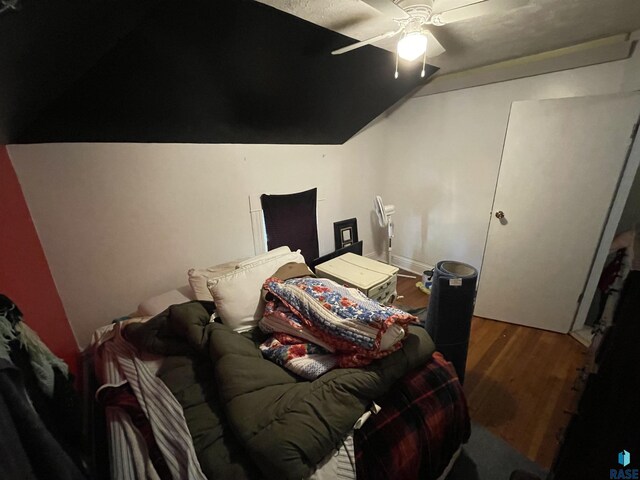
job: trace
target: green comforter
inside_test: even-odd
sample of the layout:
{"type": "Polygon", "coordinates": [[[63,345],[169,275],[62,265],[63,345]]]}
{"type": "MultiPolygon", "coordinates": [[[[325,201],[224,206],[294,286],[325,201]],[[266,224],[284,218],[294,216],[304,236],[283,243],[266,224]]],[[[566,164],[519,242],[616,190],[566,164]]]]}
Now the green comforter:
{"type": "Polygon", "coordinates": [[[158,375],[167,384],[182,406],[203,471],[210,478],[282,478],[301,479],[309,476],[320,461],[335,449],[360,416],[370,407],[371,401],[381,396],[408,371],[426,363],[435,349],[433,343],[422,327],[412,327],[400,350],[363,368],[336,369],[311,382],[302,379],[263,358],[257,345],[265,338],[257,329],[243,336],[218,323],[209,323],[209,314],[199,301],[171,307],[147,323],[129,325],[125,332],[127,339],[143,350],[169,355],[158,375]]]}

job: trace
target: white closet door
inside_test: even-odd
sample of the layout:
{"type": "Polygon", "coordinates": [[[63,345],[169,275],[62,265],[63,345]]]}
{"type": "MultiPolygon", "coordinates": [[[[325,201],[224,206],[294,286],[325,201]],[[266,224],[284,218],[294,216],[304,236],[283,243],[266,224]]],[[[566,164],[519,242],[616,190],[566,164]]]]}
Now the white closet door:
{"type": "Polygon", "coordinates": [[[517,102],[512,104],[479,284],[475,315],[565,333],[570,329],[631,144],[634,127],[640,114],[640,93],[517,102]]]}

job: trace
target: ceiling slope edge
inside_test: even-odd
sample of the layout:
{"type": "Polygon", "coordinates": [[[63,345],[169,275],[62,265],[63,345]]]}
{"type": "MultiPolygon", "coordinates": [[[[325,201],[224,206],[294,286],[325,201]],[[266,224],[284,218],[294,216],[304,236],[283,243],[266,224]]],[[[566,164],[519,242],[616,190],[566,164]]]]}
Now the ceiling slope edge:
{"type": "Polygon", "coordinates": [[[638,32],[621,34],[578,44],[572,46],[501,62],[485,66],[439,76],[435,74],[426,85],[417,89],[413,96],[418,97],[479,86],[538,75],[625,59],[630,57],[637,42],[638,32]]]}

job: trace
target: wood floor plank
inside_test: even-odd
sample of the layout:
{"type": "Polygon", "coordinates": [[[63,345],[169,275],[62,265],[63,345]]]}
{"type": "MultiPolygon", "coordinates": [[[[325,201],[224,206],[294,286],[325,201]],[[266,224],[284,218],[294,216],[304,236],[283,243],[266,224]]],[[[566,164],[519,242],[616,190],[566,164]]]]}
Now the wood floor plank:
{"type": "MultiPolygon", "coordinates": [[[[477,317],[473,317],[472,321],[464,387],[472,419],[506,441],[523,454],[546,469],[550,468],[558,447],[557,434],[569,422],[569,416],[563,411],[571,406],[573,394],[571,389],[579,368],[584,364],[586,348],[567,335],[477,317]]],[[[428,305],[429,297],[416,288],[415,283],[421,279],[410,279],[399,277],[398,282],[398,292],[405,297],[396,302],[406,308],[420,308],[428,305]]]]}

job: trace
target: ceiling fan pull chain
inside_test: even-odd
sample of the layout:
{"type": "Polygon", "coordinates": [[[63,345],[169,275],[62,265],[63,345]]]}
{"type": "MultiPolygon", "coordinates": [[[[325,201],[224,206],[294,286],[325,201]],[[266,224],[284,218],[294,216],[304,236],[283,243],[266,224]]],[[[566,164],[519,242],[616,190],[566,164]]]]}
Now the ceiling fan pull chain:
{"type": "Polygon", "coordinates": [[[399,75],[398,70],[398,59],[399,55],[397,50],[396,48],[396,53],[395,70],[395,79],[397,79],[399,75]]]}
{"type": "Polygon", "coordinates": [[[426,48],[425,51],[423,54],[423,61],[422,65],[421,78],[423,78],[425,77],[425,73],[426,57],[426,48]]]}

